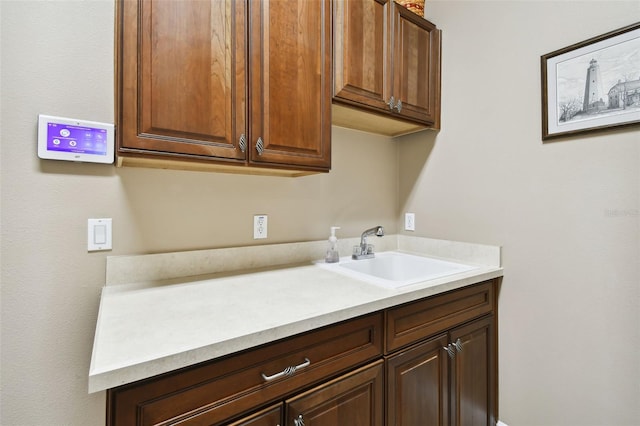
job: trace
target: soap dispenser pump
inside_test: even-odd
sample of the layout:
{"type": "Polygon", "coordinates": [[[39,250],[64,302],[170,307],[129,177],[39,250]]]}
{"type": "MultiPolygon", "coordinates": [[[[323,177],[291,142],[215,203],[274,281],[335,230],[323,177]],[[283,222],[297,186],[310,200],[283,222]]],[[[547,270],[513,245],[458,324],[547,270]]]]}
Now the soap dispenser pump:
{"type": "Polygon", "coordinates": [[[328,247],[325,258],[325,263],[337,263],[339,260],[339,254],[337,242],[338,240],[334,232],[341,227],[332,226],[334,227],[330,227],[331,234],[328,240],[328,247]]]}

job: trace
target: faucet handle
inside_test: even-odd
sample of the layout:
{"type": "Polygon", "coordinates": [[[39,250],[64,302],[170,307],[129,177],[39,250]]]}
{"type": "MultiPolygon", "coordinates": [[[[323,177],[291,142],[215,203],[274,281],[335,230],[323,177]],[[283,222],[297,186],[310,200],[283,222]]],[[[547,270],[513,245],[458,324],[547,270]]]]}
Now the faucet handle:
{"type": "Polygon", "coordinates": [[[352,258],[358,260],[356,259],[372,258],[374,255],[374,244],[367,244],[363,246],[359,245],[353,246],[352,258]]]}

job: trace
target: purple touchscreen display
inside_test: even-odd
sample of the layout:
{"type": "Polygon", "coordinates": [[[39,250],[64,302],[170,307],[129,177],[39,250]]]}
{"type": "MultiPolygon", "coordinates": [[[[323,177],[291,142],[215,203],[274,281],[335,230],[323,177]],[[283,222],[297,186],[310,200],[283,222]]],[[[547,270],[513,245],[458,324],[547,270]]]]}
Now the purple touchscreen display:
{"type": "Polygon", "coordinates": [[[47,150],[52,151],[67,152],[98,155],[107,155],[107,130],[95,128],[56,123],[48,123],[47,140],[47,150]]]}

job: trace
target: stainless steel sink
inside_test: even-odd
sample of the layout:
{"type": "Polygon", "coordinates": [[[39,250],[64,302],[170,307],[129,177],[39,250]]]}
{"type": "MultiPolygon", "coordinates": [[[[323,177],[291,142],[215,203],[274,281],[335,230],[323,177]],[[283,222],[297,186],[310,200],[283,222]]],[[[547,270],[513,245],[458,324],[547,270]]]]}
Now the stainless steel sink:
{"type": "Polygon", "coordinates": [[[322,263],[317,263],[317,265],[354,278],[391,288],[397,288],[476,269],[478,267],[469,265],[398,252],[382,252],[376,254],[373,259],[355,260],[348,258],[341,258],[339,263],[330,264],[322,263]]]}

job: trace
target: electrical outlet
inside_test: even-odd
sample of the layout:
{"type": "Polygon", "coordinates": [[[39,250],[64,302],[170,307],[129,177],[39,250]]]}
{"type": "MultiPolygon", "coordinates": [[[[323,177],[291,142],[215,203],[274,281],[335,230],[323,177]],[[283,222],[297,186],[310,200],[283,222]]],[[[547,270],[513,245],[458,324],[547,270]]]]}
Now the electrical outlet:
{"type": "Polygon", "coordinates": [[[267,239],[268,222],[267,218],[268,219],[267,215],[254,215],[254,239],[267,239]]]}
{"type": "Polygon", "coordinates": [[[405,213],[405,224],[404,229],[407,231],[415,231],[415,214],[413,213],[405,213]]]}

